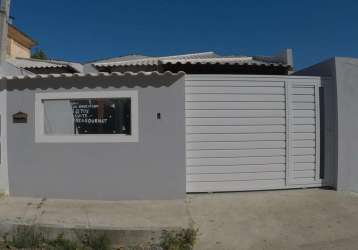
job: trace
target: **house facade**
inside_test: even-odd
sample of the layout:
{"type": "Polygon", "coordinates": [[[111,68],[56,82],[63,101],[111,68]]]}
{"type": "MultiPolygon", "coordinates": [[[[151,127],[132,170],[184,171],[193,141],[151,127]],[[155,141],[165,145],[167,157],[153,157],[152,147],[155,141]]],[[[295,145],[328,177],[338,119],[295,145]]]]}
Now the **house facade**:
{"type": "MultiPolygon", "coordinates": [[[[213,52],[209,52],[163,57],[151,57],[136,55],[107,59],[81,65],[65,62],[63,67],[49,67],[60,62],[48,61],[7,62],[21,73],[2,76],[0,97],[1,107],[1,186],[3,191],[14,196],[110,200],[131,199],[183,199],[186,193],[282,189],[326,186],[337,187],[341,175],[336,174],[340,166],[329,160],[336,153],[333,148],[334,123],[331,115],[335,93],[334,87],[339,80],[323,75],[322,70],[297,72],[293,75],[292,51],[286,50],[274,56],[221,56],[213,52]],[[58,68],[74,67],[75,72],[55,73],[58,68]]],[[[347,191],[352,184],[341,189],[347,191]]]]}

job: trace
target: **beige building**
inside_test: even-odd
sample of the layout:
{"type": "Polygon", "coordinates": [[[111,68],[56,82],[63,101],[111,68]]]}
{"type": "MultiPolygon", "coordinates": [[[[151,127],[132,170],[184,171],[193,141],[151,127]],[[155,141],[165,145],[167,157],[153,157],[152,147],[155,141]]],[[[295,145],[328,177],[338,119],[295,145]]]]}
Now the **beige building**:
{"type": "Polygon", "coordinates": [[[7,53],[10,58],[30,58],[31,56],[31,50],[36,44],[36,42],[30,37],[11,24],[9,24],[8,29],[8,46],[7,53]]]}

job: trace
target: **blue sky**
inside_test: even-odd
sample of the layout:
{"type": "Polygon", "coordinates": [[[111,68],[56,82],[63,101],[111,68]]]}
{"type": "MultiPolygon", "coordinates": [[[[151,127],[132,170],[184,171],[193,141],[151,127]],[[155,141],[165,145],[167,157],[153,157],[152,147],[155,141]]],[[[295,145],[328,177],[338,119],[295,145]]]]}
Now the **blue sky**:
{"type": "Polygon", "coordinates": [[[293,48],[296,70],[333,56],[343,56],[358,57],[358,1],[330,0],[295,0],[248,1],[232,0],[140,0],[101,0],[12,0],[11,15],[15,17],[14,24],[34,38],[42,49],[52,58],[84,62],[101,58],[137,53],[152,55],[168,55],[194,52],[215,51],[221,54],[260,55],[270,55],[286,47],[293,48]]]}

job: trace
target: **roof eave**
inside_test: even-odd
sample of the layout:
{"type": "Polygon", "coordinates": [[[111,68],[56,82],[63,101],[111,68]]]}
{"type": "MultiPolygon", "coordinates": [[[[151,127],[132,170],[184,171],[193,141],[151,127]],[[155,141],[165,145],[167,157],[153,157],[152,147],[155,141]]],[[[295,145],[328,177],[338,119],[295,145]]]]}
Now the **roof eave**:
{"type": "Polygon", "coordinates": [[[24,39],[26,44],[23,46],[29,46],[27,47],[31,48],[35,46],[38,45],[38,42],[36,41],[28,35],[19,29],[14,25],[9,23],[8,25],[9,29],[9,36],[11,36],[11,29],[18,34],[24,39]]]}

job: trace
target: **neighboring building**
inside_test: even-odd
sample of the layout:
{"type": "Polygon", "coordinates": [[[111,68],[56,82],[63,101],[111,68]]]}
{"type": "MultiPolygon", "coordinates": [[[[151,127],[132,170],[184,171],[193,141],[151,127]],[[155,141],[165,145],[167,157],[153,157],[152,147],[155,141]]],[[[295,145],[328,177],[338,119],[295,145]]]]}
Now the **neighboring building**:
{"type": "Polygon", "coordinates": [[[17,28],[13,24],[9,24],[8,27],[8,46],[7,53],[10,58],[30,58],[31,56],[31,51],[33,47],[37,44],[32,38],[17,28]]]}
{"type": "Polygon", "coordinates": [[[83,72],[83,67],[80,63],[69,62],[58,60],[47,60],[31,59],[31,51],[33,47],[37,44],[32,38],[17,28],[12,24],[8,24],[8,46],[7,52],[8,56],[7,63],[10,65],[7,65],[8,69],[3,72],[2,73],[3,69],[0,69],[0,74],[6,75],[9,74],[51,74],[72,73],[76,73],[83,72]],[[20,71],[17,73],[15,72],[20,71]]]}

